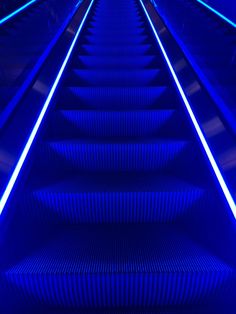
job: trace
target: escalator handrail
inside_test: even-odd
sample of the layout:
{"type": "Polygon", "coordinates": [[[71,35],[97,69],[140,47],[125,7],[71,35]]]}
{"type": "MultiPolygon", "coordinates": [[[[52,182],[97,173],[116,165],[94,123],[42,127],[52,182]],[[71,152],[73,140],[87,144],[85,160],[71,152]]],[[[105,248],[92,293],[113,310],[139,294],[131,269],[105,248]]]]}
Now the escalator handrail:
{"type": "MultiPolygon", "coordinates": [[[[0,213],[1,219],[7,216],[8,212],[5,208],[8,204],[8,200],[12,196],[12,192],[19,180],[17,180],[22,173],[23,166],[25,167],[25,163],[37,136],[40,128],[45,119],[46,113],[48,113],[54,95],[75,46],[88,14],[94,1],[85,0],[78,9],[76,13],[64,32],[55,45],[35,81],[27,92],[11,121],[4,130],[0,137],[0,141],[4,143],[1,147],[2,151],[8,152],[14,150],[14,160],[11,164],[0,183],[0,213]],[[34,106],[32,106],[32,99],[34,102],[34,106]]],[[[7,164],[6,160],[0,160],[0,163],[7,164]]],[[[0,157],[4,158],[4,155],[0,157]]]]}
{"type": "Polygon", "coordinates": [[[26,9],[38,1],[39,0],[32,0],[28,2],[22,6],[18,8],[14,11],[10,13],[6,16],[0,19],[0,26],[1,26],[11,20],[12,18],[17,16],[26,9]]]}

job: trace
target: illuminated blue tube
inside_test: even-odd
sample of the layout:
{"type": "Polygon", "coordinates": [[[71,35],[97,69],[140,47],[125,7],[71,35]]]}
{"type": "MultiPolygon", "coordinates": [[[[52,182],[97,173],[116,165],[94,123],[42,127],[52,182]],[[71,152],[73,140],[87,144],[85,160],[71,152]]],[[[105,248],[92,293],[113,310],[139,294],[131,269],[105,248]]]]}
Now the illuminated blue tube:
{"type": "Polygon", "coordinates": [[[228,187],[218,166],[208,144],[200,127],[195,116],[188,100],[177,76],[172,65],[159,36],[158,35],[151,20],[143,3],[142,0],[139,0],[141,4],[149,22],[163,55],[166,62],[179,92],[188,112],[189,115],[194,126],[198,136],[201,142],[205,152],[209,160],[218,181],[225,197],[230,208],[235,218],[236,218],[236,205],[234,200],[228,187]]]}
{"type": "Polygon", "coordinates": [[[59,71],[57,75],[49,93],[40,113],[35,123],[28,139],[24,148],[16,165],[8,183],[2,196],[0,200],[0,215],[1,215],[12,191],[16,182],[20,172],[28,154],[34,140],[36,136],[40,126],[44,118],[50,103],[53,97],[64,70],[68,62],[80,33],[94,0],[92,0],[77,31],[75,36],[68,51],[59,71]]]}
{"type": "Polygon", "coordinates": [[[28,7],[37,1],[38,0],[31,0],[31,1],[27,3],[13,12],[8,15],[0,20],[0,25],[1,25],[6,22],[13,17],[28,7]]]}
{"type": "Polygon", "coordinates": [[[83,1],[84,0],[79,0],[75,6],[77,8],[83,1]]]}
{"type": "Polygon", "coordinates": [[[201,0],[197,0],[197,1],[211,11],[225,21],[235,28],[236,28],[236,23],[235,23],[222,14],[218,11],[203,1],[201,0]]]}

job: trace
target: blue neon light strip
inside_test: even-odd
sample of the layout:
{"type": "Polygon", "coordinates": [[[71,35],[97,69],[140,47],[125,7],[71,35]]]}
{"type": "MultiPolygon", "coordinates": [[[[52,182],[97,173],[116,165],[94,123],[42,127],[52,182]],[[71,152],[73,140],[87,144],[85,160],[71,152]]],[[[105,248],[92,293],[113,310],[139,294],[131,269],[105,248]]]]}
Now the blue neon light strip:
{"type": "Polygon", "coordinates": [[[79,0],[75,6],[77,8],[83,1],[84,0],[79,0]]]}
{"type": "Polygon", "coordinates": [[[203,1],[201,0],[197,0],[197,2],[198,2],[204,6],[215,14],[228,23],[235,28],[236,28],[236,23],[235,23],[222,14],[218,11],[203,1]]]}
{"type": "Polygon", "coordinates": [[[86,19],[94,0],[92,0],[77,31],[75,36],[65,58],[58,73],[50,91],[46,100],[39,115],[23,150],[8,183],[4,192],[0,200],[0,215],[1,215],[13,189],[20,172],[28,154],[34,140],[36,136],[43,119],[55,92],[64,70],[68,62],[73,50],[79,35],[86,19]]]}
{"type": "Polygon", "coordinates": [[[6,22],[10,19],[18,14],[31,5],[37,1],[38,0],[31,0],[31,1],[27,3],[13,12],[8,15],[0,20],[0,25],[4,24],[6,22]]]}
{"type": "Polygon", "coordinates": [[[149,16],[145,7],[142,1],[143,0],[139,0],[147,17],[154,34],[156,38],[163,55],[176,85],[178,90],[185,105],[189,115],[204,149],[207,156],[213,169],[217,179],[223,192],[226,199],[230,207],[236,220],[236,205],[234,200],[224,179],[207,142],[199,125],[191,107],[186,96],[177,76],[171,64],[170,60],[160,39],[149,16]]]}

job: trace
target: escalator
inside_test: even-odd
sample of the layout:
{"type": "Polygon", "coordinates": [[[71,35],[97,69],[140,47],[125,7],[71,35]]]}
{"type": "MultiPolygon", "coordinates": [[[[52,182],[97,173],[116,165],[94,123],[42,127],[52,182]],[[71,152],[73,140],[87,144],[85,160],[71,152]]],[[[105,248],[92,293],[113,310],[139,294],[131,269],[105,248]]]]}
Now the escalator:
{"type": "Polygon", "coordinates": [[[235,133],[235,119],[236,115],[235,110],[235,103],[236,91],[235,87],[236,77],[236,32],[234,27],[209,10],[197,1],[189,0],[175,0],[170,2],[166,1],[162,1],[156,2],[156,8],[177,41],[183,50],[204,84],[207,88],[209,93],[217,105],[219,110],[227,123],[229,128],[235,133]]]}
{"type": "Polygon", "coordinates": [[[63,23],[68,23],[68,19],[73,15],[73,11],[76,1],[74,0],[56,2],[52,0],[43,0],[35,2],[18,14],[14,16],[0,25],[0,43],[1,47],[0,54],[0,129],[4,125],[29,85],[47,56],[52,47],[56,37],[60,34],[65,26],[63,23]]]}
{"type": "Polygon", "coordinates": [[[11,205],[15,211],[2,247],[0,282],[0,313],[83,313],[208,313],[223,313],[222,310],[232,310],[233,290],[235,286],[235,262],[229,251],[228,239],[223,227],[226,223],[227,206],[221,196],[176,87],[140,3],[136,0],[95,0],[92,6],[56,93],[52,106],[30,158],[26,178],[22,179],[17,196],[11,205]]]}

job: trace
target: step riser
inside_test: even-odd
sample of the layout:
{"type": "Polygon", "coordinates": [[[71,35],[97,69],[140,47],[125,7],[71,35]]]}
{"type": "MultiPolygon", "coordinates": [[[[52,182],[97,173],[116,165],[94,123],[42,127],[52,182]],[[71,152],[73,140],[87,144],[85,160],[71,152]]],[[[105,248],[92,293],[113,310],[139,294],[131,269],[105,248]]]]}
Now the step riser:
{"type": "MultiPolygon", "coordinates": [[[[20,278],[9,275],[7,276],[9,281],[14,282],[14,285],[22,290],[23,299],[27,300],[28,298],[32,301],[32,294],[36,303],[53,306],[57,306],[69,308],[94,308],[135,307],[157,307],[169,305],[175,306],[188,304],[192,306],[202,304],[207,301],[207,297],[222,298],[219,289],[225,295],[230,292],[230,284],[227,285],[227,276],[224,274],[217,274],[213,273],[205,274],[184,274],[179,273],[173,274],[169,273],[157,274],[106,274],[102,275],[86,274],[81,275],[67,274],[63,276],[48,275],[43,277],[32,274],[30,276],[22,274],[20,278]]],[[[16,287],[13,294],[18,292],[16,287]]]]}
{"type": "Polygon", "coordinates": [[[116,69],[123,70],[130,70],[148,68],[148,69],[155,68],[159,69],[161,68],[161,64],[160,60],[153,56],[148,57],[147,55],[144,59],[144,57],[120,59],[109,57],[110,58],[104,57],[95,57],[86,56],[75,59],[72,66],[75,68],[108,70],[108,69],[112,70],[116,69]]]}
{"type": "Polygon", "coordinates": [[[122,110],[127,111],[127,107],[130,110],[164,109],[176,109],[174,104],[175,100],[173,96],[173,92],[164,86],[159,88],[142,89],[136,88],[99,88],[68,88],[63,90],[58,100],[59,108],[66,109],[76,109],[80,110],[84,109],[89,110],[122,110]]]}
{"type": "Polygon", "coordinates": [[[95,28],[90,27],[86,29],[85,34],[85,35],[100,36],[108,36],[106,35],[115,36],[130,36],[134,35],[135,36],[142,35],[146,35],[145,29],[143,28],[129,28],[125,30],[118,29],[113,29],[105,28],[107,29],[95,28]]]}
{"type": "Polygon", "coordinates": [[[150,55],[155,53],[153,47],[148,45],[141,45],[137,47],[128,47],[128,48],[120,46],[120,48],[118,49],[114,47],[110,46],[105,47],[103,46],[83,45],[80,49],[80,53],[81,55],[102,56],[115,56],[118,58],[126,58],[126,56],[141,56],[150,55]]]}
{"type": "Polygon", "coordinates": [[[107,46],[116,45],[124,46],[133,45],[137,45],[146,44],[148,40],[148,36],[135,36],[137,37],[132,36],[124,38],[122,37],[114,38],[114,36],[110,36],[98,38],[91,36],[87,36],[81,44],[84,45],[99,45],[103,46],[103,45],[107,46]]]}
{"type": "MultiPolygon", "coordinates": [[[[141,28],[145,26],[145,24],[142,20],[141,23],[139,20],[133,21],[132,20],[132,24],[128,23],[130,22],[126,20],[128,19],[122,20],[122,17],[119,23],[117,20],[103,21],[99,23],[98,23],[94,21],[90,21],[88,25],[89,28],[101,29],[105,29],[108,27],[112,30],[121,30],[121,22],[123,27],[125,28],[129,27],[132,29],[141,28]]],[[[125,29],[124,30],[125,32],[125,29]]]]}
{"type": "Polygon", "coordinates": [[[163,170],[184,167],[188,158],[188,164],[192,158],[194,150],[185,142],[177,142],[158,144],[109,144],[85,144],[59,143],[49,143],[41,144],[37,153],[38,161],[36,164],[36,168],[45,169],[49,162],[52,165],[50,170],[61,171],[62,166],[66,168],[66,170],[88,171],[92,172],[96,171],[109,172],[117,172],[121,171],[132,172],[137,171],[146,172],[163,170]]]}
{"type": "Polygon", "coordinates": [[[165,137],[170,136],[174,132],[177,136],[184,135],[177,126],[181,118],[174,110],[147,111],[125,112],[108,112],[86,111],[69,111],[55,112],[48,127],[48,131],[51,137],[58,138],[85,138],[89,137],[96,138],[124,138],[124,142],[128,138],[136,137],[141,138],[165,137]]]}
{"type": "Polygon", "coordinates": [[[122,71],[118,70],[118,71],[102,71],[96,70],[98,71],[78,70],[73,70],[68,77],[66,81],[66,86],[106,86],[104,87],[113,86],[122,86],[125,84],[126,87],[132,86],[136,87],[137,86],[161,86],[165,85],[168,81],[167,77],[160,71],[156,70],[132,71],[126,71],[128,70],[122,71]]]}
{"type": "Polygon", "coordinates": [[[112,18],[107,15],[108,14],[103,13],[99,13],[89,21],[89,25],[97,26],[99,27],[105,25],[113,25],[120,26],[121,22],[124,27],[126,27],[128,24],[130,27],[130,23],[131,21],[133,25],[143,25],[143,21],[142,18],[135,16],[136,15],[131,16],[127,14],[126,15],[122,14],[122,16],[118,15],[112,15],[112,18]],[[103,20],[101,23],[101,19],[103,19],[103,20]]]}
{"type": "Polygon", "coordinates": [[[194,190],[175,192],[91,192],[77,193],[73,194],[60,192],[33,192],[33,194],[26,194],[21,207],[22,215],[27,214],[28,217],[36,217],[36,221],[51,222],[53,224],[59,223],[72,225],[83,223],[95,224],[102,223],[177,223],[195,212],[199,211],[199,208],[207,208],[209,205],[209,195],[202,190],[192,189],[194,190]]]}

